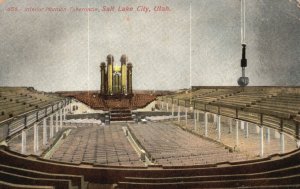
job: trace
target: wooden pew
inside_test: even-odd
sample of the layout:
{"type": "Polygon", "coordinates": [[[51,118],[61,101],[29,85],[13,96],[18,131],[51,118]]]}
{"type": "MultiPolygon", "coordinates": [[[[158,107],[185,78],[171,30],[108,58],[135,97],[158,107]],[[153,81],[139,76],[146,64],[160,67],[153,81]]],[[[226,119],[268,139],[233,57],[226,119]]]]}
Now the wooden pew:
{"type": "Polygon", "coordinates": [[[11,183],[16,184],[33,185],[48,186],[52,186],[56,188],[57,189],[72,189],[71,181],[70,180],[60,179],[54,179],[36,178],[23,176],[16,174],[9,173],[4,171],[0,171],[0,180],[11,183]]]}
{"type": "Polygon", "coordinates": [[[0,164],[0,170],[5,172],[19,175],[28,177],[37,178],[56,179],[60,179],[71,180],[73,186],[77,186],[78,188],[79,189],[83,189],[84,187],[84,180],[83,176],[73,175],[55,174],[51,174],[43,172],[30,170],[28,169],[24,169],[0,164]]]}
{"type": "Polygon", "coordinates": [[[43,186],[31,185],[15,184],[2,181],[0,181],[0,188],[3,189],[56,189],[52,186],[43,186]]]}

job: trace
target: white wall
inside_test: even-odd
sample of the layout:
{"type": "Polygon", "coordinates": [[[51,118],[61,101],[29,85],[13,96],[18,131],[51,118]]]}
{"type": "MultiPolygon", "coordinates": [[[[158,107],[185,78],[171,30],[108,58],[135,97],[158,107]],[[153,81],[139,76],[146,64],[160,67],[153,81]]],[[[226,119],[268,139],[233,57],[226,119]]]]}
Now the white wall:
{"type": "Polygon", "coordinates": [[[102,113],[105,111],[99,110],[95,110],[84,104],[76,100],[72,100],[71,107],[72,105],[72,109],[71,109],[73,114],[77,114],[92,113],[102,113]],[[76,106],[79,108],[77,110],[73,111],[73,107],[76,106]]]}

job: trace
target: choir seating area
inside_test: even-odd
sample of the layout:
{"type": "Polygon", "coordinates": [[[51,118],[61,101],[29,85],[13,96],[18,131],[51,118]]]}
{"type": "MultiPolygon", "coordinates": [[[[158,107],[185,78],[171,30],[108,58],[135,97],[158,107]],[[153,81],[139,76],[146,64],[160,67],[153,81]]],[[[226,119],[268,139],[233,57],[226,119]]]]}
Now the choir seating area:
{"type": "Polygon", "coordinates": [[[152,102],[156,99],[156,95],[151,93],[140,93],[132,94],[134,95],[129,97],[113,98],[106,98],[102,96],[99,96],[99,93],[95,92],[67,92],[65,93],[63,92],[59,93],[66,97],[72,97],[78,100],[92,108],[98,110],[102,110],[123,109],[130,109],[135,110],[133,109],[143,108],[152,102]]]}

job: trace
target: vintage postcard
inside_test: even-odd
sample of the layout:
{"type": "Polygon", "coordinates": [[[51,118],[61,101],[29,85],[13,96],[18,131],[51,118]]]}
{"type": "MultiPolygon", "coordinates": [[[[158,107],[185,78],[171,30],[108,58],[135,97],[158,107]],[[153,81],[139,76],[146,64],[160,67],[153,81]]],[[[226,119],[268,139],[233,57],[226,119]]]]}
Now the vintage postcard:
{"type": "Polygon", "coordinates": [[[102,0],[0,0],[0,188],[64,189],[69,188],[87,189],[122,188],[266,188],[300,188],[300,150],[300,0],[102,0]]]}

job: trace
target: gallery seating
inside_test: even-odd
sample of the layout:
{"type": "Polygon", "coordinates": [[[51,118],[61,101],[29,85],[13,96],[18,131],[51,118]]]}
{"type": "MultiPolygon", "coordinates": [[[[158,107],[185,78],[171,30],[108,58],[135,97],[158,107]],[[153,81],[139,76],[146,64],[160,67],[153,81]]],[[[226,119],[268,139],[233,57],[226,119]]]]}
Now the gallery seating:
{"type": "Polygon", "coordinates": [[[19,87],[0,87],[0,121],[13,117],[15,117],[23,113],[49,105],[52,103],[63,99],[63,98],[53,94],[48,94],[36,91],[35,90],[31,88],[19,87]]]}

